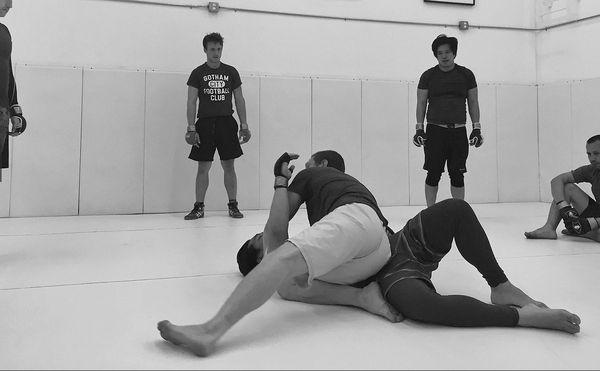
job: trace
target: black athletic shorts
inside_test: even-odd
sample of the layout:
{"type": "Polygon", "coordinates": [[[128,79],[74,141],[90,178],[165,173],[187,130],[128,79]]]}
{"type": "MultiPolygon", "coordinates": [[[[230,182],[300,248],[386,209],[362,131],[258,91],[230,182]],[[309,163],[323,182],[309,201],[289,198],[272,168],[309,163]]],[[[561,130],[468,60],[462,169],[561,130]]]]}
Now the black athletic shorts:
{"type": "Polygon", "coordinates": [[[588,204],[585,210],[581,213],[580,217],[584,218],[593,217],[600,217],[600,204],[596,202],[593,198],[588,196],[589,197],[588,204]]]}
{"type": "Polygon", "coordinates": [[[462,173],[466,173],[466,160],[468,156],[469,146],[466,127],[452,128],[446,128],[431,124],[427,124],[426,129],[427,139],[424,147],[425,157],[424,169],[433,173],[443,173],[446,161],[447,165],[448,171],[458,171],[462,173]]]}
{"type": "Polygon", "coordinates": [[[200,137],[200,146],[193,146],[188,157],[193,160],[198,161],[213,161],[215,150],[218,150],[219,156],[222,161],[234,159],[239,157],[243,154],[238,137],[238,125],[233,116],[218,116],[220,117],[201,118],[195,123],[196,131],[200,137]]]}

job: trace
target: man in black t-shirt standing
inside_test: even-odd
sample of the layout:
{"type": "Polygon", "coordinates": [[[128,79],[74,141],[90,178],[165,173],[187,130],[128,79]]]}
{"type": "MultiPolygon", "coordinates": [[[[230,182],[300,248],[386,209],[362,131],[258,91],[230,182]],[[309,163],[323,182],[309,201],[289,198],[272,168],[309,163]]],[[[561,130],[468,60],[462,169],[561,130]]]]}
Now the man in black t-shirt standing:
{"type": "Polygon", "coordinates": [[[423,168],[428,171],[425,183],[425,193],[427,206],[433,205],[436,201],[439,181],[446,162],[451,184],[451,193],[453,198],[464,199],[464,176],[469,148],[469,144],[479,147],[483,142],[481,131],[480,117],[477,86],[474,74],[467,68],[454,63],[458,42],[456,38],[441,34],[432,42],[432,51],[438,61],[438,65],[429,69],[422,74],[419,81],[417,93],[416,123],[416,133],[413,138],[413,143],[418,147],[424,145],[425,161],[423,168]],[[466,134],[466,112],[465,99],[468,104],[469,114],[474,127],[468,140],[466,134]],[[424,126],[425,114],[427,119],[427,125],[426,132],[424,126]]]}
{"type": "Polygon", "coordinates": [[[191,212],[185,216],[186,221],[204,217],[204,199],[209,183],[209,172],[214,156],[215,150],[218,150],[224,173],[224,181],[229,200],[228,205],[229,215],[234,218],[243,218],[243,214],[238,210],[237,193],[237,178],[234,165],[234,160],[243,154],[241,144],[248,142],[251,136],[246,119],[246,109],[241,87],[242,83],[238,72],[234,67],[221,62],[221,56],[223,45],[223,37],[218,33],[212,33],[205,36],[203,40],[203,45],[207,58],[205,63],[193,70],[188,80],[187,123],[186,141],[192,146],[189,158],[198,162],[198,167],[195,187],[196,201],[191,212]],[[236,109],[240,122],[239,133],[237,123],[233,116],[232,97],[235,98],[236,109]]]}

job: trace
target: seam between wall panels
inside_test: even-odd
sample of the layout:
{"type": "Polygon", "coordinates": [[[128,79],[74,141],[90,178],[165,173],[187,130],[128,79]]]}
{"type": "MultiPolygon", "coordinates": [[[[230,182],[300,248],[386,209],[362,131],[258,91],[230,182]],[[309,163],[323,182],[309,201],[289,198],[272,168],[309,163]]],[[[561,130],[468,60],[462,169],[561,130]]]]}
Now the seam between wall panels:
{"type": "Polygon", "coordinates": [[[310,83],[310,149],[309,154],[312,154],[313,150],[313,139],[314,133],[313,124],[314,118],[313,119],[314,110],[313,108],[314,104],[314,100],[313,102],[314,96],[313,92],[314,86],[313,79],[311,76],[310,83]]]}
{"type": "Polygon", "coordinates": [[[540,125],[539,114],[540,110],[539,109],[540,105],[539,94],[540,87],[537,85],[535,86],[536,98],[536,119],[537,149],[536,154],[537,158],[538,170],[538,202],[542,201],[541,200],[541,175],[540,152],[540,125]]]}
{"type": "Polygon", "coordinates": [[[495,116],[496,144],[496,169],[497,173],[496,184],[497,199],[496,203],[501,203],[500,196],[500,190],[499,183],[500,175],[499,152],[499,135],[500,135],[499,131],[498,108],[498,95],[497,86],[494,86],[494,93],[495,109],[494,118],[495,116]]]}
{"type": "Polygon", "coordinates": [[[144,86],[143,123],[143,132],[142,155],[142,196],[141,194],[142,199],[141,212],[143,215],[145,212],[145,182],[146,160],[146,129],[147,107],[147,75],[148,71],[144,69],[144,86]]]}
{"type": "Polygon", "coordinates": [[[366,113],[363,109],[363,103],[364,105],[363,96],[363,88],[364,88],[362,79],[358,81],[360,81],[360,120],[361,118],[360,124],[361,146],[360,151],[361,161],[360,178],[364,184],[365,180],[363,171],[364,167],[364,151],[365,147],[364,143],[363,122],[365,118],[364,116],[363,118],[363,113],[367,114],[366,113]]]}
{"type": "Polygon", "coordinates": [[[411,205],[411,198],[412,194],[411,189],[411,185],[412,177],[411,172],[410,141],[410,83],[406,84],[407,99],[406,104],[407,104],[406,129],[407,138],[409,138],[409,142],[407,146],[406,153],[406,157],[408,160],[408,177],[407,175],[408,182],[407,187],[408,185],[408,205],[411,205]]]}
{"type": "Polygon", "coordinates": [[[80,215],[81,203],[81,185],[82,163],[82,155],[83,125],[84,89],[84,70],[85,69],[81,68],[81,87],[80,110],[80,127],[79,150],[79,174],[78,179],[79,179],[78,183],[77,208],[77,215],[80,215]]]}
{"type": "Polygon", "coordinates": [[[261,130],[260,126],[261,120],[260,114],[261,110],[261,92],[262,78],[259,76],[257,76],[258,82],[258,120],[257,124],[258,152],[258,173],[259,175],[257,181],[258,191],[257,210],[261,210],[261,193],[260,176],[262,167],[261,166],[260,156],[261,140],[260,142],[261,134],[261,130]]]}

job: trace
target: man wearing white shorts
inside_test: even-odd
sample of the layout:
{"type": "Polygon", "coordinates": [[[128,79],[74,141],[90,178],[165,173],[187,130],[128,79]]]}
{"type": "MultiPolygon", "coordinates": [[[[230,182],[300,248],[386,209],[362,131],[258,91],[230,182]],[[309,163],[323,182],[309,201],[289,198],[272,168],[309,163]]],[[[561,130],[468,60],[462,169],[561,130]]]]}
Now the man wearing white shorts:
{"type": "Polygon", "coordinates": [[[387,223],[370,191],[356,179],[344,173],[344,163],[340,155],[333,151],[322,151],[314,154],[306,164],[306,169],[297,174],[293,182],[288,185],[294,166],[287,168],[290,161],[299,155],[284,153],[274,165],[275,190],[268,220],[263,233],[255,236],[244,245],[238,254],[238,265],[245,276],[215,316],[204,324],[188,326],[176,326],[167,321],[158,322],[158,328],[164,340],[186,347],[198,356],[207,356],[213,352],[217,341],[236,323],[244,316],[263,305],[276,291],[283,297],[289,296],[289,291],[298,292],[295,288],[318,291],[320,295],[309,295],[312,303],[354,305],[358,302],[363,309],[383,316],[393,321],[401,321],[401,316],[385,302],[376,283],[370,284],[366,290],[361,290],[364,299],[345,294],[344,288],[352,289],[352,285],[360,285],[378,272],[390,258],[391,253],[387,230],[387,223]],[[292,238],[288,238],[288,221],[293,217],[302,203],[306,203],[310,227],[292,238]]]}

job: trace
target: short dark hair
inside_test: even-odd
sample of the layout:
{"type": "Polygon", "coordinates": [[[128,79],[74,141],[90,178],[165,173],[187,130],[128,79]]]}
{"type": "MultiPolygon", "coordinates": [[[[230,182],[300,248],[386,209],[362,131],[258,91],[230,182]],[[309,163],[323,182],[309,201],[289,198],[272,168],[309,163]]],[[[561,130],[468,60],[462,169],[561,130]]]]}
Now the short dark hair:
{"type": "Polygon", "coordinates": [[[332,150],[326,150],[320,151],[312,155],[314,161],[318,164],[323,162],[324,159],[328,161],[327,167],[331,167],[336,169],[342,172],[345,172],[345,165],[343,157],[338,153],[332,150]]]}
{"type": "Polygon", "coordinates": [[[439,34],[433,42],[431,47],[433,52],[434,56],[437,57],[437,52],[438,48],[442,45],[449,45],[455,57],[457,53],[458,41],[455,37],[448,37],[444,34],[439,34]]]}
{"type": "Polygon", "coordinates": [[[586,144],[591,144],[597,141],[600,141],[600,135],[595,135],[591,137],[587,140],[586,144]]]}
{"type": "Polygon", "coordinates": [[[237,259],[238,267],[243,276],[245,276],[253,269],[257,266],[259,262],[258,259],[259,255],[259,251],[250,245],[251,240],[247,240],[242,246],[239,250],[237,254],[237,259]]]}
{"type": "Polygon", "coordinates": [[[219,43],[222,47],[224,38],[219,34],[221,33],[214,33],[214,32],[206,35],[203,39],[203,45],[204,49],[206,49],[209,42],[219,43]]]}

